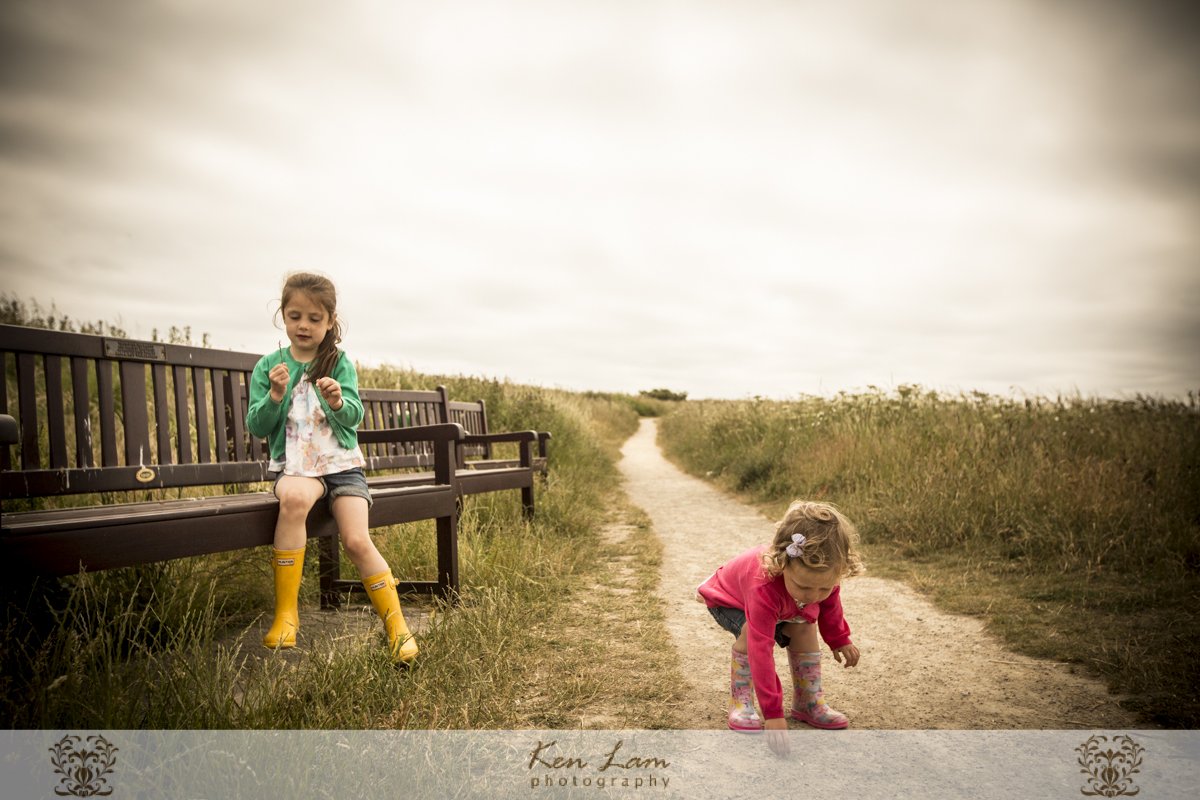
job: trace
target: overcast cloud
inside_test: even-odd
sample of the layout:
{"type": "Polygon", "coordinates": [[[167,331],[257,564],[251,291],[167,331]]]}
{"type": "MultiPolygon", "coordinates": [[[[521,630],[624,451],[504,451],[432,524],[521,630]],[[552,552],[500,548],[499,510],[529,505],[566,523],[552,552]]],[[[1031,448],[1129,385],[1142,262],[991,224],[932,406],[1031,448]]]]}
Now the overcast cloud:
{"type": "Polygon", "coordinates": [[[1045,0],[790,2],[616,2],[608,0],[391,3],[6,0],[0,13],[0,263],[4,291],[83,319],[120,319],[134,335],[188,324],[222,347],[263,352],[281,337],[270,319],[286,271],[316,268],[335,279],[349,330],[344,346],[357,360],[570,388],[627,391],[666,386],[699,397],[789,396],[910,383],[951,390],[1183,395],[1200,384],[1200,88],[1195,21],[1184,3],[1045,0]]]}

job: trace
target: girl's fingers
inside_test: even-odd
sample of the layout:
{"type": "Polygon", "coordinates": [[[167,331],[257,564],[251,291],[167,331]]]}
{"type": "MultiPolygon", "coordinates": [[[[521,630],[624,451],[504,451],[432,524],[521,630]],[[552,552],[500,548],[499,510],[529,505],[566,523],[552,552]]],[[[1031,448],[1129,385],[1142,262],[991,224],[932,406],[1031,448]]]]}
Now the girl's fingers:
{"type": "Polygon", "coordinates": [[[341,389],[339,384],[331,378],[326,377],[320,380],[317,384],[322,393],[328,401],[333,402],[341,397],[341,389]]]}

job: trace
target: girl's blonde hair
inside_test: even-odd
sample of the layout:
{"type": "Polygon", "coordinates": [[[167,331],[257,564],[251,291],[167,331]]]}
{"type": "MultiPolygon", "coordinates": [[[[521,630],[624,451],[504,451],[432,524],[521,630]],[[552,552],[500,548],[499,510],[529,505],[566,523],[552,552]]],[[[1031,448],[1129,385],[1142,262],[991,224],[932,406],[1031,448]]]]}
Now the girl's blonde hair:
{"type": "Polygon", "coordinates": [[[830,503],[797,500],[793,502],[777,525],[774,539],[762,556],[762,566],[772,579],[782,573],[789,562],[797,561],[807,568],[816,571],[835,570],[842,578],[865,572],[865,565],[858,552],[859,537],[855,525],[830,503]],[[798,534],[803,536],[802,543],[796,544],[794,538],[798,534]],[[799,555],[789,555],[788,547],[794,545],[793,550],[799,555]]]}
{"type": "Polygon", "coordinates": [[[299,291],[309,296],[313,301],[322,306],[331,319],[332,326],[320,344],[316,355],[307,370],[309,379],[313,381],[330,375],[340,355],[337,345],[342,341],[342,328],[336,312],[337,297],[335,287],[331,280],[319,274],[304,272],[296,272],[288,275],[284,282],[278,314],[282,314],[292,296],[299,291]]]}

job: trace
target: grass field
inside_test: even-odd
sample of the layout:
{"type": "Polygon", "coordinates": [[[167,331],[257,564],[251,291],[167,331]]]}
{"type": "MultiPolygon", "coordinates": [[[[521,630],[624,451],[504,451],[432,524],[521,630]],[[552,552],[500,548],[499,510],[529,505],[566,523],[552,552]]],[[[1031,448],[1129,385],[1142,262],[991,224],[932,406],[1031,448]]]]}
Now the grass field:
{"type": "MultiPolygon", "coordinates": [[[[246,634],[272,607],[272,583],[266,548],[41,582],[33,595],[7,596],[0,624],[0,720],[14,728],[385,728],[669,727],[680,679],[656,601],[647,601],[657,579],[658,543],[645,521],[623,499],[615,466],[621,443],[636,429],[638,414],[660,416],[660,443],[676,463],[778,514],[796,496],[834,501],[860,524],[871,574],[906,580],[949,610],[976,615],[1017,651],[1071,661],[1106,678],[1146,720],[1170,727],[1200,726],[1200,409],[1195,401],[1000,398],[976,393],[950,397],[912,387],[820,399],[681,402],[652,396],[565,392],[464,376],[436,376],[383,366],[359,372],[363,387],[448,389],[452,398],[486,400],[493,430],[552,430],[550,473],[537,486],[538,515],[526,520],[514,492],[468,498],[460,527],[461,603],[420,603],[429,618],[417,669],[398,670],[389,663],[380,634],[361,641],[321,640],[301,658],[266,654],[246,634]],[[642,623],[620,637],[597,637],[596,631],[636,615],[642,623]],[[604,535],[615,526],[628,532],[621,538],[604,535]]],[[[379,530],[375,540],[398,576],[429,577],[437,564],[431,522],[379,530]]],[[[302,600],[310,623],[317,619],[315,547],[310,549],[302,600]]],[[[0,314],[6,322],[63,326],[6,300],[0,314]]]]}
{"type": "MultiPolygon", "coordinates": [[[[452,398],[486,399],[493,430],[551,430],[551,472],[537,485],[537,517],[524,519],[515,491],[467,499],[460,526],[461,596],[459,604],[421,602],[432,613],[416,669],[396,669],[387,657],[380,628],[367,642],[320,642],[302,658],[266,653],[242,634],[271,609],[271,579],[266,548],[42,582],[35,593],[7,606],[0,635],[0,707],[6,727],[121,729],[160,728],[475,728],[578,727],[598,706],[611,711],[606,694],[613,685],[610,661],[595,658],[585,637],[564,643],[561,624],[578,595],[605,583],[604,565],[610,558],[638,554],[637,582],[653,580],[657,555],[652,534],[644,527],[621,543],[607,543],[598,535],[620,505],[615,461],[620,444],[637,426],[632,396],[565,393],[461,376],[427,376],[386,367],[361,371],[362,386],[424,388],[447,384],[452,398]]],[[[397,575],[430,576],[437,563],[431,522],[375,531],[376,541],[397,575]]],[[[325,612],[316,610],[316,548],[309,548],[300,632],[325,612]]],[[[641,703],[616,723],[661,728],[666,716],[641,703]]],[[[658,653],[665,670],[672,664],[650,619],[641,640],[620,645],[658,653]]]]}
{"type": "Polygon", "coordinates": [[[903,386],[894,393],[877,392],[780,402],[762,400],[686,402],[660,422],[660,440],[668,456],[690,472],[711,479],[778,514],[790,499],[801,497],[834,501],[860,525],[871,574],[905,579],[949,610],[983,616],[989,628],[1020,652],[1073,661],[1106,678],[1148,722],[1194,729],[1200,721],[1200,527],[1200,412],[1196,400],[1171,402],[1150,398],[1109,402],[1078,397],[1007,399],[975,393],[950,397],[903,386]]]}

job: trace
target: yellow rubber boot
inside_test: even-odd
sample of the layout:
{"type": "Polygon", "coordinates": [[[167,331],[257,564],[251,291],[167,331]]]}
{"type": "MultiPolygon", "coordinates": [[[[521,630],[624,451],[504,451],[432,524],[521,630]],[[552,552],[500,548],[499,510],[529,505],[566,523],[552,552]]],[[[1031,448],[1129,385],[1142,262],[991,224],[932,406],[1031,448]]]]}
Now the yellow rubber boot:
{"type": "Polygon", "coordinates": [[[295,647],[298,625],[298,594],[302,576],[305,548],[295,550],[285,550],[273,549],[272,562],[274,573],[275,595],[275,607],[273,624],[263,639],[264,646],[274,649],[280,648],[284,649],[295,647]]]}
{"type": "Polygon", "coordinates": [[[374,608],[384,624],[388,639],[391,654],[394,661],[407,663],[412,661],[419,653],[417,642],[409,630],[402,612],[394,578],[389,570],[362,580],[374,608]]]}

